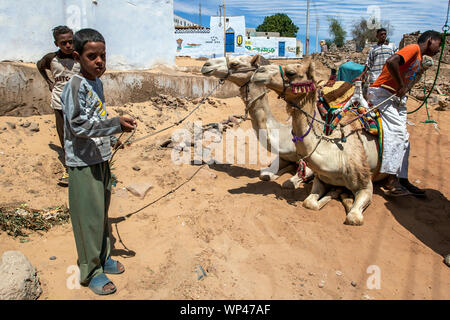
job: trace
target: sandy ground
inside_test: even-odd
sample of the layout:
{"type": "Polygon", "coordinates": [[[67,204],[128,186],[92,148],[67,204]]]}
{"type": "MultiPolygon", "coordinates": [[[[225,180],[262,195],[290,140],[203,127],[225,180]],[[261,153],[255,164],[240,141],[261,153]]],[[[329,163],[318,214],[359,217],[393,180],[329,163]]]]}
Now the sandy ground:
{"type": "MultiPolygon", "coordinates": [[[[190,164],[176,165],[171,160],[172,149],[158,147],[172,132],[165,132],[132,145],[116,153],[113,173],[120,179],[114,190],[110,211],[111,232],[113,243],[112,255],[126,266],[125,274],[110,276],[118,288],[117,294],[105,297],[97,296],[87,288],[71,289],[66,285],[71,282],[77,258],[71,223],[55,227],[47,233],[30,235],[30,242],[22,243],[3,232],[0,236],[0,254],[8,250],[21,250],[37,269],[43,289],[40,299],[450,299],[450,268],[443,263],[443,255],[450,253],[450,194],[448,161],[450,157],[449,130],[450,113],[436,111],[432,105],[429,113],[439,124],[440,133],[430,124],[420,123],[427,118],[424,109],[411,115],[408,128],[411,136],[410,180],[427,191],[427,199],[408,197],[392,199],[384,196],[379,186],[375,186],[373,202],[365,212],[365,224],[359,227],[344,226],[345,212],[341,203],[334,200],[319,212],[303,209],[302,202],[311,191],[311,184],[305,184],[295,191],[282,189],[281,184],[291,176],[287,173],[274,182],[259,181],[259,165],[241,164],[206,165],[202,167],[190,164]],[[147,182],[155,186],[143,200],[122,189],[131,184],[147,182]],[[188,180],[198,170],[193,178],[173,193],[151,205],[153,201],[188,180]],[[375,274],[379,275],[379,289],[370,286],[375,274]],[[198,280],[202,267],[207,276],[198,280]]],[[[52,115],[24,118],[0,117],[0,140],[0,204],[15,202],[25,203],[34,208],[54,207],[68,202],[67,188],[56,185],[62,171],[59,145],[52,115]],[[19,125],[26,121],[39,124],[40,131],[35,133],[19,125]],[[13,130],[7,122],[17,124],[13,130]]],[[[137,139],[151,132],[150,127],[163,128],[186,114],[185,110],[169,109],[161,113],[148,103],[127,104],[126,110],[139,117],[137,139]]],[[[206,123],[224,121],[232,114],[244,114],[244,104],[239,98],[216,99],[217,106],[204,105],[188,120],[206,123]]],[[[287,117],[282,103],[271,93],[269,98],[278,119],[286,121],[287,117]]],[[[120,106],[109,106],[111,116],[116,115],[120,106]]],[[[240,125],[243,130],[252,128],[249,120],[240,125]]],[[[418,106],[417,102],[410,100],[409,109],[418,106]]]]}

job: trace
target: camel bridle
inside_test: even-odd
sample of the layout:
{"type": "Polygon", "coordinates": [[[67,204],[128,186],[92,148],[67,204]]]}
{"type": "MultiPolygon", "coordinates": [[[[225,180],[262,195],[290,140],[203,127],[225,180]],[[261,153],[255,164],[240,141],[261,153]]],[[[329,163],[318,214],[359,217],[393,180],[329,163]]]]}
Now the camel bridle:
{"type": "MultiPolygon", "coordinates": [[[[247,120],[249,111],[256,101],[262,97],[266,94],[266,91],[261,94],[257,97],[250,101],[249,100],[248,96],[249,92],[249,84],[251,80],[249,80],[241,86],[238,88],[242,89],[245,88],[245,102],[246,106],[245,110],[244,121],[247,120]]],[[[251,72],[255,73],[258,68],[256,67],[250,67],[238,69],[234,70],[235,69],[230,68],[229,59],[228,55],[226,58],[227,73],[224,79],[223,80],[227,79],[230,75],[234,74],[251,72]]]]}

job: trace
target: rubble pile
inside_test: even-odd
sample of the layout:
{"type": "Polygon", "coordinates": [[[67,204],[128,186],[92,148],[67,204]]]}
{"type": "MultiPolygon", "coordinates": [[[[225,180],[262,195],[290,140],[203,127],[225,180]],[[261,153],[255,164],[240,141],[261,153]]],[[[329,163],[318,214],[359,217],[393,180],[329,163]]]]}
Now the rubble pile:
{"type": "Polygon", "coordinates": [[[310,54],[314,59],[319,61],[325,66],[331,69],[338,69],[340,65],[350,60],[356,63],[361,64],[365,64],[367,56],[367,53],[370,47],[366,48],[361,52],[357,52],[356,47],[356,42],[353,40],[349,40],[345,42],[343,47],[339,48],[334,44],[331,45],[329,51],[325,52],[310,54]]]}

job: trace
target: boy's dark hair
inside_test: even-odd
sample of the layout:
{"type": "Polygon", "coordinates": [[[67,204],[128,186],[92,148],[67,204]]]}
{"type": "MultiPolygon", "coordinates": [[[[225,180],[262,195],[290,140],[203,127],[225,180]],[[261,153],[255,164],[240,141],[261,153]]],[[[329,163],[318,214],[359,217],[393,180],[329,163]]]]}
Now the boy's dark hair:
{"type": "Polygon", "coordinates": [[[433,30],[430,30],[426,31],[418,37],[417,43],[423,43],[427,41],[430,37],[433,40],[442,40],[442,35],[438,32],[433,30]]]}
{"type": "Polygon", "coordinates": [[[381,29],[377,29],[376,33],[378,34],[383,31],[386,32],[388,31],[384,28],[379,28],[381,29]]]}
{"type": "Polygon", "coordinates": [[[73,38],[74,46],[74,51],[76,51],[81,55],[83,51],[84,47],[87,42],[101,42],[105,43],[105,40],[103,36],[97,31],[93,29],[87,28],[79,30],[75,33],[73,38]]]}
{"type": "Polygon", "coordinates": [[[61,26],[63,25],[59,26],[58,26],[52,29],[53,33],[54,40],[57,41],[57,37],[62,34],[72,33],[73,35],[73,30],[66,26],[61,26]]]}

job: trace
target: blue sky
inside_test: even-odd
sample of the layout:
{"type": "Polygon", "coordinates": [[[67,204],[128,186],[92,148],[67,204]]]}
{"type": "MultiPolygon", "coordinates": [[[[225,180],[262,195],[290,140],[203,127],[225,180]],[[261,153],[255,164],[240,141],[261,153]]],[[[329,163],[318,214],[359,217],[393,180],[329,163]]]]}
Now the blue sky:
{"type": "MultiPolygon", "coordinates": [[[[341,20],[347,33],[347,39],[351,39],[350,27],[362,17],[368,18],[372,15],[367,11],[370,6],[375,14],[378,6],[382,22],[387,19],[393,27],[393,35],[389,38],[398,45],[404,33],[434,29],[441,32],[446,19],[448,0],[393,0],[389,1],[365,0],[310,0],[310,19],[309,26],[310,52],[314,52],[316,47],[316,20],[319,21],[318,35],[320,40],[329,38],[327,16],[336,17],[341,20]]],[[[246,16],[246,26],[255,28],[263,22],[265,16],[280,13],[286,13],[299,28],[297,36],[305,45],[307,0],[226,0],[226,14],[235,16],[242,15],[246,16]]],[[[175,13],[192,21],[198,23],[199,17],[199,1],[201,1],[202,9],[202,25],[209,26],[209,17],[217,14],[219,5],[223,5],[223,0],[174,0],[174,9],[175,13]]]]}

